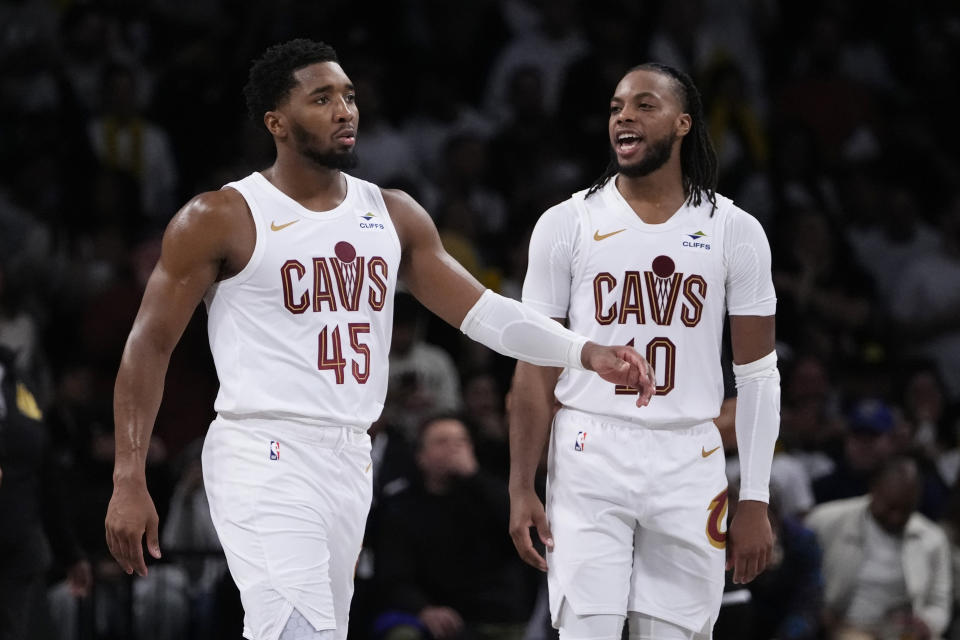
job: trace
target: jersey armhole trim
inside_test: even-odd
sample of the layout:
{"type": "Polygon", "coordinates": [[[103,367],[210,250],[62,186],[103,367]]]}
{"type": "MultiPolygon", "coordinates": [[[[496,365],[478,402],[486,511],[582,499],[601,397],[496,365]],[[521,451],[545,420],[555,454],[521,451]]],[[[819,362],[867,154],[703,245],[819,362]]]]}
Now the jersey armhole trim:
{"type": "Polygon", "coordinates": [[[351,177],[357,182],[358,186],[361,184],[365,186],[367,191],[369,191],[374,201],[374,204],[378,205],[384,213],[391,229],[391,236],[398,254],[402,257],[402,247],[397,229],[390,212],[383,197],[382,190],[379,186],[351,177]]]}
{"type": "Polygon", "coordinates": [[[584,192],[573,193],[572,199],[577,216],[575,224],[577,229],[576,242],[571,249],[571,291],[581,275],[582,265],[586,263],[590,245],[590,213],[587,208],[584,192]]]}
{"type": "Polygon", "coordinates": [[[250,278],[260,265],[265,249],[263,217],[260,213],[258,205],[250,190],[241,182],[233,182],[224,185],[223,189],[230,188],[236,190],[244,199],[248,213],[253,218],[255,233],[255,243],[253,251],[246,265],[236,274],[228,278],[216,282],[213,287],[231,287],[240,285],[250,278]]]}

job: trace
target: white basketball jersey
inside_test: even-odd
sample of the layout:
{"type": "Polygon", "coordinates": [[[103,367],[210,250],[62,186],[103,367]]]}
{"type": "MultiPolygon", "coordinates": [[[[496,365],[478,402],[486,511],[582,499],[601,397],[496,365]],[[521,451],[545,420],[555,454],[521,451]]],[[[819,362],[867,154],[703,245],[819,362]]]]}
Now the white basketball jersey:
{"type": "Polygon", "coordinates": [[[328,212],[310,211],[275,187],[256,171],[244,179],[225,185],[243,194],[256,224],[256,243],[251,259],[239,274],[213,285],[204,298],[209,312],[208,335],[220,383],[215,410],[226,417],[279,418],[320,425],[368,427],[381,413],[387,387],[387,366],[392,332],[393,300],[401,253],[399,240],[378,186],[347,175],[347,195],[341,204],[328,212]]]}
{"type": "Polygon", "coordinates": [[[768,316],[775,312],[775,297],[771,278],[769,246],[760,223],[719,194],[714,214],[708,201],[697,207],[685,205],[663,224],[645,224],[627,204],[611,179],[604,188],[586,199],[584,190],[544,213],[532,234],[528,271],[523,290],[523,302],[552,317],[568,317],[570,328],[598,343],[632,345],[654,365],[657,377],[656,394],[645,409],[634,406],[638,390],[609,384],[591,372],[568,369],[561,374],[556,390],[557,399],[565,406],[600,415],[607,415],[653,428],[678,428],[711,420],[718,415],[723,396],[721,353],[724,314],[768,316]]]}

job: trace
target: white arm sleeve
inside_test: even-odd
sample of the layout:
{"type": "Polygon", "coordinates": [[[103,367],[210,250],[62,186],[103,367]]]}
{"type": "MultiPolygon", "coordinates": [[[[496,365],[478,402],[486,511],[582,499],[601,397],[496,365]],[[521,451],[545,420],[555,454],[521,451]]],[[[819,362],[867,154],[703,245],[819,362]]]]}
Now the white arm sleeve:
{"type": "Polygon", "coordinates": [[[573,274],[573,264],[577,241],[580,232],[579,217],[576,207],[570,199],[547,210],[539,219],[532,233],[529,245],[529,255],[527,271],[523,285],[522,303],[551,318],[567,318],[573,274]]]}
{"type": "Polygon", "coordinates": [[[780,380],[776,352],[771,353],[753,362],[733,367],[738,393],[735,422],[738,451],[741,471],[740,500],[769,501],[769,489],[772,461],[780,423],[780,380]]]}
{"type": "Polygon", "coordinates": [[[724,232],[724,253],[727,269],[726,284],[727,310],[730,315],[746,315],[767,316],[775,314],[776,298],[772,279],[770,247],[763,228],[756,219],[742,210],[734,209],[724,232]]]}
{"type": "Polygon", "coordinates": [[[501,354],[537,365],[584,369],[581,360],[581,352],[588,339],[570,331],[557,322],[518,302],[487,290],[465,316],[460,330],[469,337],[501,354]]]}

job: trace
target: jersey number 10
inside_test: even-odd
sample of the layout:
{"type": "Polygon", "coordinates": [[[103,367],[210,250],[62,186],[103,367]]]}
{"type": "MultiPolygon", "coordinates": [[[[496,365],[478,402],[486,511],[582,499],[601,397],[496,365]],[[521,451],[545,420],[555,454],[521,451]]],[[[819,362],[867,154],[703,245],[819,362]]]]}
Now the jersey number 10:
{"type": "MultiPolygon", "coordinates": [[[[675,388],[676,359],[676,347],[672,341],[665,337],[655,337],[647,344],[645,355],[647,360],[654,369],[658,381],[662,379],[662,383],[656,385],[654,395],[662,396],[667,394],[675,388]]],[[[624,385],[615,385],[615,395],[636,395],[640,389],[624,385]]],[[[633,347],[635,340],[631,339],[626,345],[633,347]]]]}
{"type": "MultiPolygon", "coordinates": [[[[336,325],[331,332],[328,326],[324,326],[318,336],[318,370],[334,370],[337,385],[345,383],[345,370],[347,362],[343,355],[340,327],[336,325]]],[[[360,334],[370,333],[370,323],[349,323],[347,327],[350,341],[350,345],[356,354],[362,357],[362,364],[356,360],[351,361],[351,371],[353,376],[359,384],[365,384],[370,377],[370,349],[368,345],[359,343],[360,334]]]]}

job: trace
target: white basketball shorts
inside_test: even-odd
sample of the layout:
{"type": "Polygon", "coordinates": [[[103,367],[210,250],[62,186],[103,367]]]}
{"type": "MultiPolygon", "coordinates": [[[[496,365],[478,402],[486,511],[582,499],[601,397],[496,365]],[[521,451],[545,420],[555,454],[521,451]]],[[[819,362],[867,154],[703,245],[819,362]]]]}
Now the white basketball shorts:
{"type": "Polygon", "coordinates": [[[244,637],[253,640],[276,640],[294,608],[317,630],[336,630],[336,639],[346,638],[354,575],[372,495],[370,436],[354,428],[310,426],[287,421],[254,419],[230,420],[217,416],[206,435],[202,457],[204,482],[212,517],[233,578],[239,589],[244,610],[244,637]]]}
{"type": "Polygon", "coordinates": [[[555,625],[565,599],[576,615],[643,613],[697,632],[714,623],[719,610],[724,584],[727,500],[724,456],[719,432],[712,422],[677,430],[651,430],[617,420],[563,408],[556,415],[551,438],[548,467],[547,514],[555,544],[553,552],[547,554],[550,607],[555,625]]]}

